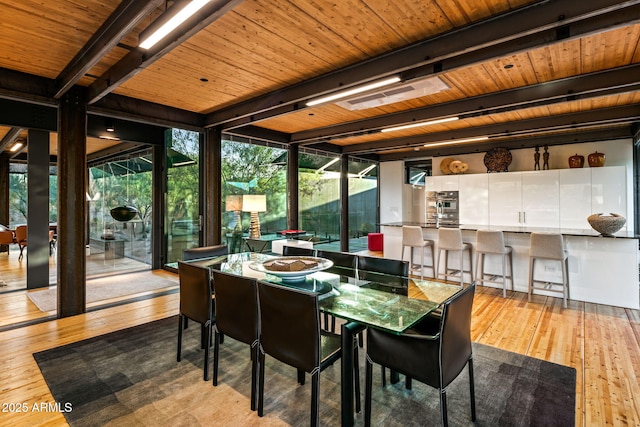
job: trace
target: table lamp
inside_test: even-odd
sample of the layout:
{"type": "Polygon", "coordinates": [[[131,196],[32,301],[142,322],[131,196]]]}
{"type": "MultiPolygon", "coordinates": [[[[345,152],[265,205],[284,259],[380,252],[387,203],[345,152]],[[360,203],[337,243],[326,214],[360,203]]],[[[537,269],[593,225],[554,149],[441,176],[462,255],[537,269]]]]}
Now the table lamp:
{"type": "Polygon", "coordinates": [[[235,229],[242,229],[242,221],[241,216],[243,195],[230,195],[226,196],[225,209],[228,212],[234,212],[236,223],[235,229]]]}
{"type": "Polygon", "coordinates": [[[266,195],[244,195],[242,199],[242,211],[246,212],[250,212],[250,224],[249,239],[258,239],[261,237],[260,230],[260,226],[258,212],[266,212],[266,195]]]}

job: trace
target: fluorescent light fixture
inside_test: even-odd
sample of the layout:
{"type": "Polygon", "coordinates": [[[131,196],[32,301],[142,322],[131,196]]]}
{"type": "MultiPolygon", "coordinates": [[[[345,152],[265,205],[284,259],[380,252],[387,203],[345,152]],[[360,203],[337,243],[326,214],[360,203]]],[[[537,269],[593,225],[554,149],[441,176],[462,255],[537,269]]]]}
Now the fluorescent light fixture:
{"type": "Polygon", "coordinates": [[[23,143],[21,142],[16,142],[11,148],[10,150],[11,152],[15,152],[22,148],[23,147],[23,143]]]}
{"type": "Polygon", "coordinates": [[[324,97],[314,99],[306,103],[307,106],[313,106],[324,103],[351,96],[352,95],[360,93],[381,87],[396,83],[402,80],[398,77],[393,77],[388,79],[382,80],[368,84],[332,94],[324,97]]]}
{"type": "Polygon", "coordinates": [[[184,7],[180,8],[181,3],[177,3],[162,14],[156,22],[152,23],[147,29],[140,33],[140,39],[142,40],[138,46],[144,49],[149,49],[165,37],[198,11],[207,4],[211,0],[194,0],[187,3],[184,7]]]}
{"type": "Polygon", "coordinates": [[[407,129],[418,127],[426,126],[455,121],[459,119],[459,117],[456,116],[452,117],[434,120],[424,122],[420,122],[404,125],[382,129],[381,132],[389,132],[407,129]]]}
{"type": "Polygon", "coordinates": [[[463,139],[454,140],[445,142],[430,143],[424,144],[424,147],[432,147],[437,146],[450,145],[462,143],[471,142],[481,141],[489,139],[489,137],[487,136],[481,136],[483,137],[478,137],[463,139]]]}
{"type": "Polygon", "coordinates": [[[106,135],[100,135],[99,138],[102,139],[116,141],[120,141],[120,138],[118,137],[114,137],[106,135]]]}

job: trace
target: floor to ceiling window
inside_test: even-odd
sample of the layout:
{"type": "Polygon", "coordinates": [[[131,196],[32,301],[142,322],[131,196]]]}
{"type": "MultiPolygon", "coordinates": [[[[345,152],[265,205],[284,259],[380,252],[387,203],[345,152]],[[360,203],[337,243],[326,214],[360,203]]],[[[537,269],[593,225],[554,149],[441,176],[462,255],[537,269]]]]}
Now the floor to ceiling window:
{"type": "Polygon", "coordinates": [[[200,202],[199,169],[200,149],[199,134],[196,132],[178,129],[171,129],[167,134],[166,140],[167,150],[167,193],[166,197],[167,211],[167,262],[171,263],[182,259],[182,250],[190,248],[200,246],[200,202]]]}
{"type": "Polygon", "coordinates": [[[230,253],[249,250],[266,251],[270,249],[270,241],[278,237],[277,232],[287,227],[286,198],[286,169],[287,153],[285,149],[271,144],[267,146],[243,141],[235,141],[230,138],[223,138],[222,145],[222,199],[223,213],[222,230],[223,242],[229,246],[230,253]],[[251,236],[252,227],[251,219],[252,214],[258,216],[260,237],[251,236]]]}
{"type": "Polygon", "coordinates": [[[137,153],[110,159],[102,163],[92,165],[89,169],[89,187],[86,196],[88,207],[88,232],[87,277],[120,272],[148,269],[151,264],[151,243],[152,175],[151,171],[152,159],[151,150],[145,150],[137,153]]]}
{"type": "Polygon", "coordinates": [[[349,251],[354,252],[367,249],[367,240],[368,233],[377,232],[379,228],[378,207],[378,170],[377,163],[368,161],[350,160],[348,169],[349,173],[348,179],[349,183],[349,251]]]}

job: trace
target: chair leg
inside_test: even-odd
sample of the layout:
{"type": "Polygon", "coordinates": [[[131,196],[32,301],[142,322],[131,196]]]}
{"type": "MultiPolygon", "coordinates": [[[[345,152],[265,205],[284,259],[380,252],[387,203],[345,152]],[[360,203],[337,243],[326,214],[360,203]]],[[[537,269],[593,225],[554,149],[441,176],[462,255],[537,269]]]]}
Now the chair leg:
{"type": "Polygon", "coordinates": [[[298,382],[300,385],[304,385],[305,383],[305,373],[303,370],[299,369],[297,369],[297,378],[298,382]]]}
{"type": "Polygon", "coordinates": [[[534,272],[534,264],[535,258],[531,257],[530,258],[529,269],[529,273],[528,294],[528,299],[529,303],[531,301],[534,272]]]}
{"type": "Polygon", "coordinates": [[[311,416],[310,423],[311,427],[317,427],[319,424],[319,405],[320,383],[320,373],[318,369],[317,371],[312,374],[312,389],[311,416]]]}
{"type": "Polygon", "coordinates": [[[179,314],[178,336],[177,345],[177,362],[181,362],[181,349],[182,339],[183,323],[185,322],[186,318],[181,314],[179,314]]]}
{"type": "Polygon", "coordinates": [[[354,363],[353,371],[354,379],[355,403],[355,408],[357,413],[361,413],[361,397],[360,382],[359,359],[359,355],[358,346],[354,344],[354,353],[353,357],[354,363]]]}
{"type": "Polygon", "coordinates": [[[206,336],[205,338],[204,361],[204,381],[208,381],[209,367],[209,355],[211,344],[211,322],[208,322],[205,328],[204,327],[206,336]]]}
{"type": "Polygon", "coordinates": [[[506,256],[504,253],[502,256],[502,271],[503,291],[503,298],[506,298],[506,294],[507,278],[506,273],[507,275],[506,266],[506,256]]]}
{"type": "Polygon", "coordinates": [[[443,427],[447,427],[448,425],[447,409],[446,400],[446,391],[447,390],[444,389],[440,390],[440,406],[441,424],[443,427]]]}
{"type": "Polygon", "coordinates": [[[218,372],[219,350],[219,334],[217,330],[214,333],[214,344],[213,367],[213,378],[212,382],[213,386],[217,386],[218,382],[218,372]]]}
{"type": "Polygon", "coordinates": [[[251,346],[252,370],[251,393],[251,402],[250,406],[252,411],[256,411],[257,386],[258,364],[258,347],[257,342],[251,346]]]}
{"type": "MultiPolygon", "coordinates": [[[[365,379],[365,427],[370,427],[371,423],[371,411],[372,389],[372,376],[373,366],[371,362],[367,356],[366,360],[365,379]]],[[[384,379],[384,373],[383,376],[384,379]]]]}
{"type": "Polygon", "coordinates": [[[405,387],[407,390],[411,390],[412,388],[412,378],[408,376],[406,376],[405,379],[405,387]]]}
{"type": "Polygon", "coordinates": [[[386,370],[384,366],[381,366],[381,379],[382,387],[386,387],[386,370]]]}
{"type": "Polygon", "coordinates": [[[265,353],[260,349],[258,349],[258,373],[259,371],[258,380],[258,416],[261,417],[263,416],[264,381],[265,353]]]}
{"type": "Polygon", "coordinates": [[[469,377],[470,387],[470,395],[471,409],[472,421],[476,422],[476,416],[475,393],[474,381],[473,368],[473,360],[471,357],[468,362],[469,377]]]}
{"type": "Polygon", "coordinates": [[[563,305],[565,309],[567,308],[568,288],[568,270],[566,260],[562,261],[561,262],[562,273],[563,291],[563,305]]]}

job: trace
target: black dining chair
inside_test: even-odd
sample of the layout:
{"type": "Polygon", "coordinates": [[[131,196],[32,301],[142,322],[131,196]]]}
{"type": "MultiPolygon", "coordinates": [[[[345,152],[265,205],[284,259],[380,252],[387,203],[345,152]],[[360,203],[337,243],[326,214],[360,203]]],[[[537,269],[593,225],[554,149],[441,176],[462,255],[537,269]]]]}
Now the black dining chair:
{"type": "Polygon", "coordinates": [[[218,380],[219,350],[221,334],[225,335],[241,342],[249,344],[252,364],[251,377],[251,410],[256,410],[256,399],[258,364],[259,327],[258,310],[258,297],[256,280],[218,271],[213,269],[212,276],[216,287],[215,298],[215,307],[216,321],[214,328],[213,386],[217,386],[218,380]]]}
{"type": "Polygon", "coordinates": [[[356,263],[357,255],[345,252],[340,252],[321,250],[317,250],[317,257],[319,257],[331,260],[334,264],[334,266],[339,267],[352,269],[356,269],[356,263]]]}
{"type": "Polygon", "coordinates": [[[183,250],[183,260],[188,261],[197,259],[210,258],[226,255],[228,254],[228,246],[221,244],[217,245],[202,247],[196,247],[183,250]]]}
{"type": "Polygon", "coordinates": [[[397,276],[408,277],[410,263],[407,261],[384,258],[359,255],[357,261],[357,266],[359,271],[380,273],[397,276]]]}
{"type": "Polygon", "coordinates": [[[441,425],[447,426],[446,388],[468,364],[469,373],[471,412],[471,420],[476,421],[472,349],[470,327],[475,285],[471,285],[444,303],[441,319],[431,317],[400,335],[369,328],[367,334],[366,378],[365,401],[365,426],[371,426],[372,371],[374,362],[426,384],[439,390],[441,425]]]}
{"type": "Polygon", "coordinates": [[[204,349],[204,380],[208,381],[209,363],[209,350],[211,346],[211,340],[212,326],[215,322],[215,317],[212,297],[213,293],[210,269],[208,268],[178,261],[180,297],[179,310],[179,322],[177,352],[177,361],[180,362],[182,354],[182,335],[185,328],[187,318],[201,324],[201,342],[204,349]]]}
{"type": "MultiPolygon", "coordinates": [[[[298,289],[265,282],[258,282],[260,322],[258,401],[258,415],[263,417],[264,407],[265,358],[267,354],[284,363],[298,369],[298,382],[304,384],[304,376],[300,377],[300,372],[310,373],[312,378],[311,417],[311,426],[319,425],[320,372],[332,364],[342,356],[341,339],[340,335],[321,330],[319,316],[318,295],[298,289]]],[[[354,344],[354,366],[356,402],[358,408],[360,400],[358,358],[358,349],[354,344]]]]}
{"type": "Polygon", "coordinates": [[[283,256],[306,256],[315,257],[317,250],[308,248],[293,246],[288,246],[284,245],[283,248],[283,256]]]}

